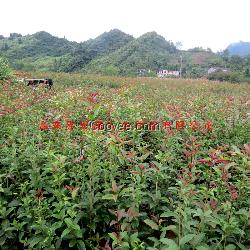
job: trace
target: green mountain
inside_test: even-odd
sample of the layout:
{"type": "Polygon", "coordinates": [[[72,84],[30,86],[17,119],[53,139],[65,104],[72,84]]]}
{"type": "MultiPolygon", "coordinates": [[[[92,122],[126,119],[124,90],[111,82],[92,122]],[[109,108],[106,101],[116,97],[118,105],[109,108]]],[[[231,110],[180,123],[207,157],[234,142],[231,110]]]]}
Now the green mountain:
{"type": "Polygon", "coordinates": [[[89,53],[94,57],[106,54],[114,51],[122,47],[134,39],[132,36],[125,33],[117,29],[113,29],[113,30],[104,33],[94,39],[91,39],[81,44],[80,45],[81,48],[89,53]]]}
{"type": "Polygon", "coordinates": [[[71,57],[68,61],[68,63],[65,63],[65,60],[61,60],[56,67],[57,67],[59,71],[65,71],[69,72],[79,70],[86,66],[90,61],[97,57],[100,57],[107,54],[111,53],[124,46],[131,41],[135,40],[132,36],[125,33],[117,29],[112,30],[104,33],[94,39],[91,39],[85,42],[78,44],[77,48],[71,53],[71,57]]]}
{"type": "Polygon", "coordinates": [[[234,43],[230,44],[227,48],[227,50],[230,56],[231,55],[248,56],[250,55],[250,42],[245,42],[241,41],[237,43],[234,43]]]}
{"type": "Polygon", "coordinates": [[[21,59],[29,57],[42,56],[59,56],[64,55],[66,51],[72,50],[72,48],[77,44],[64,39],[55,37],[48,33],[43,31],[36,33],[32,35],[22,36],[16,36],[7,38],[0,40],[0,53],[11,59],[21,59]]]}
{"type": "Polygon", "coordinates": [[[109,32],[106,32],[94,39],[91,39],[82,43],[71,42],[66,39],[56,37],[44,31],[38,32],[32,35],[23,36],[13,32],[8,38],[0,37],[0,55],[8,58],[14,68],[20,69],[41,70],[73,71],[81,69],[94,58],[112,52],[133,40],[133,37],[118,30],[114,29],[109,32]]]}
{"type": "Polygon", "coordinates": [[[166,41],[165,38],[159,35],[155,32],[149,32],[136,39],[133,40],[121,48],[105,56],[93,60],[85,67],[85,71],[89,72],[106,73],[104,74],[110,73],[126,75],[131,74],[131,75],[136,74],[137,69],[146,69],[151,71],[151,75],[158,70],[161,69],[179,70],[181,62],[182,60],[183,72],[191,72],[191,68],[195,68],[197,76],[206,72],[209,65],[215,65],[221,62],[220,61],[219,57],[211,51],[204,50],[200,48],[187,51],[178,50],[174,44],[170,41],[166,41]]]}
{"type": "Polygon", "coordinates": [[[90,73],[100,73],[112,75],[136,75],[139,69],[143,69],[143,72],[151,72],[147,75],[154,75],[157,70],[161,69],[178,70],[182,67],[183,76],[190,77],[200,77],[206,75],[207,71],[209,67],[227,67],[237,71],[242,75],[249,67],[249,58],[242,59],[233,57],[229,57],[225,54],[214,54],[210,49],[205,50],[199,47],[188,50],[178,50],[173,42],[167,40],[155,32],[149,32],[136,39],[129,35],[117,29],[112,30],[104,33],[94,39],[90,39],[84,42],[79,43],[69,41],[64,38],[58,38],[44,31],[38,32],[32,35],[21,36],[21,34],[11,33],[9,37],[4,37],[0,35],[0,56],[6,57],[9,61],[12,67],[16,69],[27,70],[52,71],[62,71],[67,72],[80,71],[90,73]]]}
{"type": "Polygon", "coordinates": [[[4,38],[0,39],[0,54],[5,57],[8,58],[13,67],[17,68],[34,69],[38,69],[42,68],[46,65],[48,65],[47,69],[53,65],[54,58],[60,57],[69,53],[75,49],[79,45],[75,42],[71,42],[63,38],[59,38],[52,35],[44,31],[36,33],[32,35],[22,36],[16,33],[12,33],[9,38],[4,38]]]}
{"type": "Polygon", "coordinates": [[[124,74],[130,73],[134,73],[136,69],[150,69],[154,70],[158,69],[162,67],[166,67],[168,63],[172,63],[178,64],[178,60],[176,56],[172,56],[178,54],[178,52],[174,44],[165,40],[162,36],[159,35],[155,32],[149,32],[136,39],[134,39],[124,46],[117,50],[107,55],[93,60],[86,68],[89,71],[101,72],[107,68],[113,67],[118,69],[119,73],[124,74]]]}

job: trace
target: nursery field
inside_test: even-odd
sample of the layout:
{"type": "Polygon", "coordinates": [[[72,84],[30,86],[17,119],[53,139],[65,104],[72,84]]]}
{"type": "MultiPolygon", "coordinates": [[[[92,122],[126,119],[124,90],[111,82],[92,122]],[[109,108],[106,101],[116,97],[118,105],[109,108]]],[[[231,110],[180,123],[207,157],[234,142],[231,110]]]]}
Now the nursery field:
{"type": "Polygon", "coordinates": [[[60,73],[35,73],[34,77],[45,77],[53,79],[54,83],[52,90],[39,86],[35,89],[15,80],[0,81],[0,249],[98,249],[109,250],[142,249],[183,250],[250,249],[250,84],[235,84],[214,82],[205,80],[158,79],[154,78],[126,78],[60,73]]]}

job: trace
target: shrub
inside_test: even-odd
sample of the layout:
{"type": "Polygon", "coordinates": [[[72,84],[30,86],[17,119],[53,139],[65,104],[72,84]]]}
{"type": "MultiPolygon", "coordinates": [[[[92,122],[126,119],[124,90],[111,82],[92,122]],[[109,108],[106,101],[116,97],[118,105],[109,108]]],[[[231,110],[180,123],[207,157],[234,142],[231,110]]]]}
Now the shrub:
{"type": "Polygon", "coordinates": [[[241,81],[241,78],[239,73],[232,73],[231,72],[229,81],[233,83],[236,83],[241,81]]]}
{"type": "Polygon", "coordinates": [[[226,72],[220,71],[209,75],[208,78],[209,80],[213,80],[226,81],[234,83],[240,82],[241,80],[240,74],[236,72],[226,72]]]}
{"type": "Polygon", "coordinates": [[[4,80],[10,77],[11,73],[10,66],[9,68],[8,61],[5,59],[0,57],[0,80],[4,80]]]}
{"type": "Polygon", "coordinates": [[[114,66],[111,65],[107,67],[103,70],[103,74],[106,75],[111,76],[115,76],[119,75],[119,68],[118,68],[114,66]]]}

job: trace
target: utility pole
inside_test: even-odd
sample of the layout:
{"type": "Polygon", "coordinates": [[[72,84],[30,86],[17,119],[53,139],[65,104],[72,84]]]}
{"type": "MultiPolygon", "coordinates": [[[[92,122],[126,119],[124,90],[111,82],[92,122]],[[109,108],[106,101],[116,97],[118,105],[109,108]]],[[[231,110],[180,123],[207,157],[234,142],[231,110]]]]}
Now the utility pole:
{"type": "Polygon", "coordinates": [[[180,78],[182,78],[182,55],[180,55],[180,78]]]}

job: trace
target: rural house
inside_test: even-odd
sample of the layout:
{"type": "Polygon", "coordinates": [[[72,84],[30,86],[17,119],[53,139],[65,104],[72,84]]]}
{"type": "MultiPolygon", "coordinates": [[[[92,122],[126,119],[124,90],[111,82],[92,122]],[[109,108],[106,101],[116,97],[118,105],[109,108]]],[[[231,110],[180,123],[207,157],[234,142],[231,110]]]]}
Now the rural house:
{"type": "Polygon", "coordinates": [[[138,69],[137,72],[138,75],[141,76],[146,76],[149,72],[150,74],[150,70],[144,69],[138,69]]]}
{"type": "Polygon", "coordinates": [[[225,68],[217,67],[213,67],[209,68],[207,73],[208,75],[211,74],[218,72],[229,72],[229,70],[225,68]]]}
{"type": "Polygon", "coordinates": [[[180,73],[179,71],[167,70],[159,70],[157,74],[158,77],[166,77],[170,76],[175,77],[179,77],[180,73]]]}

